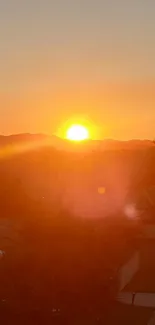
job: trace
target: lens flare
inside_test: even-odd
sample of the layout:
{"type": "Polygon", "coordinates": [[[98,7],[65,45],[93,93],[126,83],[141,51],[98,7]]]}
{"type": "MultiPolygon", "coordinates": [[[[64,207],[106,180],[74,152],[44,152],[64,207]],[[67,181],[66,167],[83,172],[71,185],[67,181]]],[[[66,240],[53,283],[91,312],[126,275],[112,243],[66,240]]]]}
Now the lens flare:
{"type": "Polygon", "coordinates": [[[136,220],[138,218],[139,214],[136,208],[135,204],[129,204],[124,207],[124,212],[127,218],[129,219],[136,220]]]}

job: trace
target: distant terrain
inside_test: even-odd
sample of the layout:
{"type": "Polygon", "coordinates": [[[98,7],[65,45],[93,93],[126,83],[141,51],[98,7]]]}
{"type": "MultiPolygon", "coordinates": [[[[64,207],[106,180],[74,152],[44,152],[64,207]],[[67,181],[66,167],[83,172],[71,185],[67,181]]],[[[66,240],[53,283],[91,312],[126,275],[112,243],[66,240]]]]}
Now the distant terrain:
{"type": "MultiPolygon", "coordinates": [[[[18,134],[10,135],[6,136],[0,135],[0,146],[4,146],[22,144],[31,143],[42,146],[47,145],[56,147],[59,149],[75,149],[75,144],[68,141],[69,140],[62,139],[56,136],[51,136],[43,134],[33,134],[28,133],[24,134],[18,134]]],[[[85,141],[82,143],[77,143],[81,150],[81,148],[87,149],[108,150],[120,150],[129,149],[131,150],[136,149],[153,147],[154,143],[150,140],[141,140],[135,139],[126,141],[122,141],[110,139],[105,139],[103,140],[89,140],[85,141]]]]}
{"type": "Polygon", "coordinates": [[[155,171],[154,167],[155,161],[155,145],[153,141],[147,140],[116,141],[112,140],[94,141],[88,141],[84,143],[74,143],[52,136],[52,137],[40,134],[18,134],[20,135],[0,136],[0,170],[2,178],[14,178],[20,182],[25,192],[30,197],[45,203],[46,207],[50,207],[52,203],[60,206],[60,201],[63,206],[69,209],[71,213],[87,217],[96,215],[98,217],[113,213],[123,208],[128,203],[137,203],[142,210],[145,210],[148,205],[151,206],[154,200],[155,171]],[[100,189],[104,189],[104,195],[100,195],[100,189]]]}

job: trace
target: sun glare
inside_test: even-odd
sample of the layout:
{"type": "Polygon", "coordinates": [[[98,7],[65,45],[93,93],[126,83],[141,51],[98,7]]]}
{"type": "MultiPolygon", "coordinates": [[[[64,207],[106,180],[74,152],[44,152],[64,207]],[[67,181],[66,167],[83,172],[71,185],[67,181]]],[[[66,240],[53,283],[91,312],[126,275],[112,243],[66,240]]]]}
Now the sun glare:
{"type": "Polygon", "coordinates": [[[73,125],[68,129],[67,134],[67,139],[69,140],[76,141],[80,141],[84,140],[89,139],[89,132],[87,128],[81,125],[73,125]]]}

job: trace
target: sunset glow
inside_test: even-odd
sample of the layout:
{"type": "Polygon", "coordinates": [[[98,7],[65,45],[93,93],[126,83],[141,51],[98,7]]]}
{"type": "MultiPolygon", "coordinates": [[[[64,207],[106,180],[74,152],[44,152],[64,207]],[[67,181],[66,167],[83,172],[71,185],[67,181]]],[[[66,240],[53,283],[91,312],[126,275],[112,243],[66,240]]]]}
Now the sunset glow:
{"type": "Polygon", "coordinates": [[[87,128],[81,125],[73,125],[68,129],[67,134],[67,139],[73,141],[82,141],[88,139],[89,139],[89,132],[87,128]]]}

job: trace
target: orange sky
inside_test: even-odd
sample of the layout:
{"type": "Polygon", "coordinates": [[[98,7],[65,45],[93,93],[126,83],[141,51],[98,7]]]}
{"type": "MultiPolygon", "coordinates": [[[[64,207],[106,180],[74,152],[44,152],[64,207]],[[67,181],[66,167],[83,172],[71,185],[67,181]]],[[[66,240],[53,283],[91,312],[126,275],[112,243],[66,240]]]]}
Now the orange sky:
{"type": "Polygon", "coordinates": [[[22,132],[42,132],[50,134],[55,133],[60,136],[64,135],[65,129],[70,123],[82,122],[92,129],[93,133],[93,138],[102,138],[106,137],[122,139],[135,138],[154,138],[155,112],[155,83],[138,83],[105,84],[99,87],[88,86],[84,85],[69,86],[55,88],[52,93],[49,88],[43,89],[41,87],[34,91],[20,91],[20,93],[13,93],[9,94],[6,92],[1,95],[2,110],[1,119],[1,132],[6,134],[22,132]]]}
{"type": "Polygon", "coordinates": [[[64,128],[68,120],[74,123],[82,120],[91,127],[93,138],[115,138],[119,139],[140,138],[154,138],[155,112],[155,40],[154,36],[155,24],[155,2],[112,0],[108,2],[103,0],[80,0],[76,2],[69,0],[60,0],[56,2],[45,0],[29,0],[25,2],[17,0],[8,0],[0,5],[0,34],[1,38],[0,67],[1,76],[0,81],[0,133],[6,134],[24,132],[56,134],[63,136],[64,128]]]}

